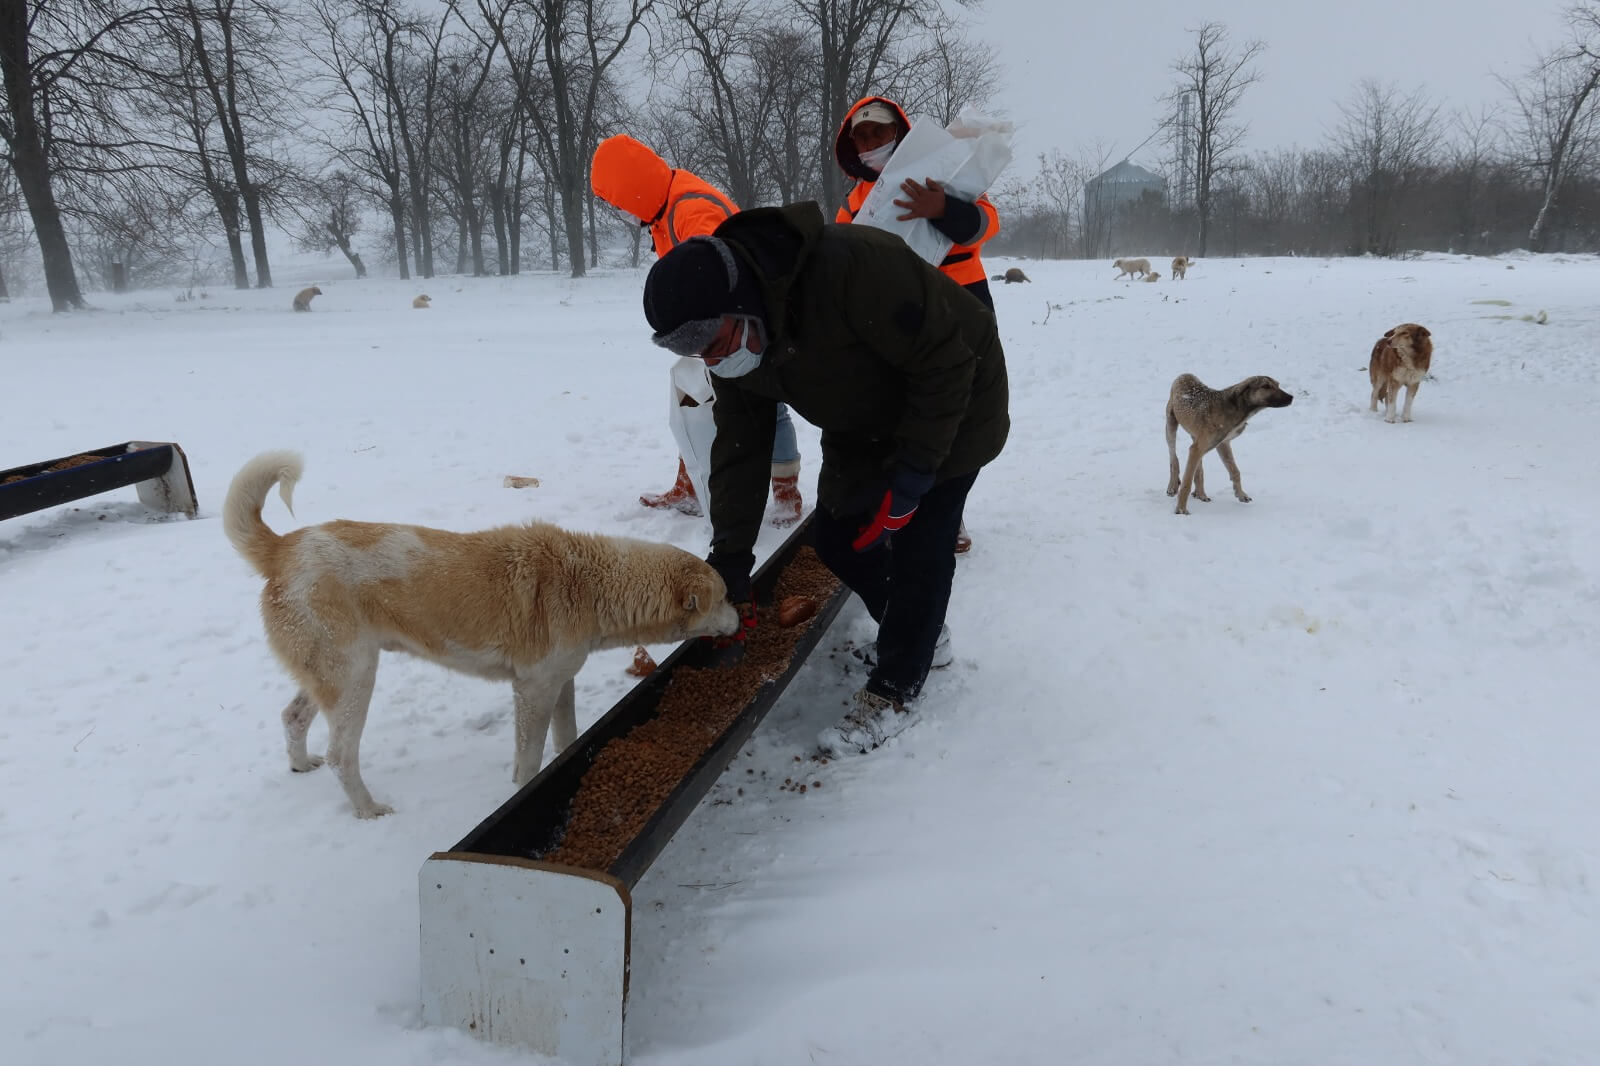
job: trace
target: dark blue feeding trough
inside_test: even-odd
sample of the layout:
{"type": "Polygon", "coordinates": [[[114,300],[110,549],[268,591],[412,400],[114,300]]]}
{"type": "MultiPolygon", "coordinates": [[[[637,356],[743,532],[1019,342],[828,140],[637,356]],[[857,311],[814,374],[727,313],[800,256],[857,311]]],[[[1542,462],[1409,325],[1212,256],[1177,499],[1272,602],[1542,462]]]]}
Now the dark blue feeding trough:
{"type": "Polygon", "coordinates": [[[167,513],[182,513],[191,518],[197,516],[197,503],[187,461],[182,449],[175,443],[127,441],[33,464],[0,470],[0,521],[130,485],[136,486],[140,500],[147,506],[167,513]]]}

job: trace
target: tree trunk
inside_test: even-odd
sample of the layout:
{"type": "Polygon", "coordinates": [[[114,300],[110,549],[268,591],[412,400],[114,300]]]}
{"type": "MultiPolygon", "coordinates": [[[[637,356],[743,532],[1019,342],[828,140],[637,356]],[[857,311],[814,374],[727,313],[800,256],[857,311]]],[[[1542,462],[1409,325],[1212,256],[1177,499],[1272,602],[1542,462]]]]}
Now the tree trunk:
{"type": "Polygon", "coordinates": [[[51,184],[48,155],[35,111],[28,41],[28,4],[21,0],[0,0],[0,78],[3,78],[12,127],[11,164],[26,201],[39,242],[48,292],[55,312],[86,307],[73,267],[71,253],[51,184]]]}
{"type": "Polygon", "coordinates": [[[405,207],[404,200],[398,189],[394,188],[391,192],[389,203],[395,246],[398,262],[400,279],[405,280],[410,278],[406,245],[405,226],[405,207]]]}
{"type": "MultiPolygon", "coordinates": [[[[272,282],[265,237],[259,189],[252,183],[243,185],[242,197],[251,236],[251,245],[257,273],[257,288],[272,288],[272,282]]],[[[241,159],[236,169],[240,174],[245,174],[245,164],[241,159]]]]}

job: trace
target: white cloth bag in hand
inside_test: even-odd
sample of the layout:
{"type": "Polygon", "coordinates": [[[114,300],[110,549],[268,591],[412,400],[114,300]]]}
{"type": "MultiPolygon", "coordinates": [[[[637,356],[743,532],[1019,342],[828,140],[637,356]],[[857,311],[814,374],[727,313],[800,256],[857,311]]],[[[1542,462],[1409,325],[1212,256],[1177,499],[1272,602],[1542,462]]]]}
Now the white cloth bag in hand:
{"type": "Polygon", "coordinates": [[[702,359],[680,356],[671,369],[669,393],[669,425],[705,516],[710,514],[709,475],[712,445],[716,432],[714,418],[715,394],[708,369],[702,359]],[[686,396],[695,402],[691,405],[683,403],[686,396]]]}
{"type": "Polygon", "coordinates": [[[939,181],[948,192],[973,202],[991,186],[1012,158],[1011,140],[1014,124],[989,117],[968,109],[945,129],[924,115],[913,119],[911,129],[896,149],[853,220],[899,234],[920,257],[937,266],[954,243],[925,219],[899,220],[906,210],[892,201],[905,198],[900,186],[907,178],[922,182],[929,178],[939,181]]]}

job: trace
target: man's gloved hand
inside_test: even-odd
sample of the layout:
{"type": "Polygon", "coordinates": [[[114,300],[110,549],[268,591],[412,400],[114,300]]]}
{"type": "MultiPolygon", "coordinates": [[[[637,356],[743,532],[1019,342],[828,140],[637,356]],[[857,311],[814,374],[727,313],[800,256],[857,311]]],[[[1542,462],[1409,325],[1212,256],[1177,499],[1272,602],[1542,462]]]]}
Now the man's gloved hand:
{"type": "Polygon", "coordinates": [[[728,598],[738,613],[741,625],[733,635],[700,638],[713,650],[710,666],[731,666],[743,659],[746,639],[759,624],[750,575],[754,560],[753,553],[727,553],[714,550],[706,560],[722,577],[728,592],[728,598]]]}
{"type": "Polygon", "coordinates": [[[935,475],[900,466],[890,478],[890,485],[868,523],[862,527],[852,545],[856,552],[863,552],[886,542],[892,533],[904,527],[913,517],[922,496],[933,486],[935,475]]]}
{"type": "Polygon", "coordinates": [[[706,562],[723,578],[729,602],[737,605],[754,602],[750,575],[754,565],[754,554],[749,552],[733,553],[715,549],[708,555],[706,562]]]}

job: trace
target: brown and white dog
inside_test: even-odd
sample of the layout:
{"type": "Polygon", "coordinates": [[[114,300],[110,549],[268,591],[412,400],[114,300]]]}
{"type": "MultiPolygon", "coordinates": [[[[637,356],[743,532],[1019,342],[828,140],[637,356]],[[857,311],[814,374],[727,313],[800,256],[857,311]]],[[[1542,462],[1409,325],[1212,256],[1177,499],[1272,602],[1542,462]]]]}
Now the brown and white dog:
{"type": "Polygon", "coordinates": [[[311,310],[311,301],[313,297],[322,294],[322,290],[316,286],[310,286],[297,293],[293,299],[293,310],[297,312],[307,312],[311,310]]]}
{"type": "Polygon", "coordinates": [[[1173,280],[1184,280],[1186,276],[1186,272],[1189,267],[1193,265],[1193,259],[1183,256],[1173,258],[1171,265],[1171,273],[1173,280]]]}
{"type": "Polygon", "coordinates": [[[1118,280],[1124,276],[1131,278],[1136,274],[1144,275],[1149,273],[1150,267],[1148,259],[1144,258],[1119,258],[1113,261],[1112,266],[1120,271],[1113,280],[1118,280]]]}
{"type": "Polygon", "coordinates": [[[1369,411],[1376,411],[1381,397],[1385,406],[1385,422],[1393,424],[1396,420],[1396,407],[1401,386],[1407,389],[1401,421],[1412,422],[1412,404],[1421,382],[1430,368],[1433,347],[1429,330],[1415,323],[1405,323],[1388,330],[1375,344],[1369,360],[1369,377],[1372,387],[1369,411]]]}
{"type": "Polygon", "coordinates": [[[1250,417],[1266,408],[1287,407],[1294,397],[1282,389],[1274,379],[1266,376],[1254,376],[1221,390],[1210,389],[1192,374],[1181,374],[1172,383],[1166,408],[1165,436],[1169,452],[1169,482],[1166,495],[1178,497],[1175,513],[1188,515],[1187,502],[1192,490],[1195,498],[1208,503],[1203,484],[1202,456],[1215,448],[1230,475],[1236,498],[1242,503],[1252,499],[1243,491],[1239,472],[1229,443],[1243,432],[1250,417]],[[1176,444],[1176,430],[1181,425],[1193,439],[1180,481],[1176,444]]]}
{"type": "Polygon", "coordinates": [[[1032,283],[1020,267],[1010,267],[1002,274],[992,276],[991,280],[998,281],[1002,281],[1006,283],[1032,283]]]}
{"type": "Polygon", "coordinates": [[[426,294],[420,294],[412,300],[412,307],[415,309],[428,309],[431,305],[431,297],[426,294]]]}
{"type": "Polygon", "coordinates": [[[571,532],[540,522],[462,534],[418,526],[338,520],[278,535],[261,520],[262,505],[275,484],[287,507],[303,466],[298,454],[279,450],[254,457],[234,476],[224,504],[223,526],[235,549],[267,580],[260,603],[268,644],[300,688],[282,713],[291,770],[309,772],[324,761],[307,753],[307,731],[319,710],[329,722],[327,757],[359,818],[373,818],[393,810],[375,801],[359,774],[359,747],[381,651],[403,650],[451,669],[512,684],[516,720],[514,781],[523,785],[539,771],[551,719],[557,752],[575,740],[574,677],[592,651],[735,633],[741,624],[717,572],[693,554],[667,544],[571,532]]]}

